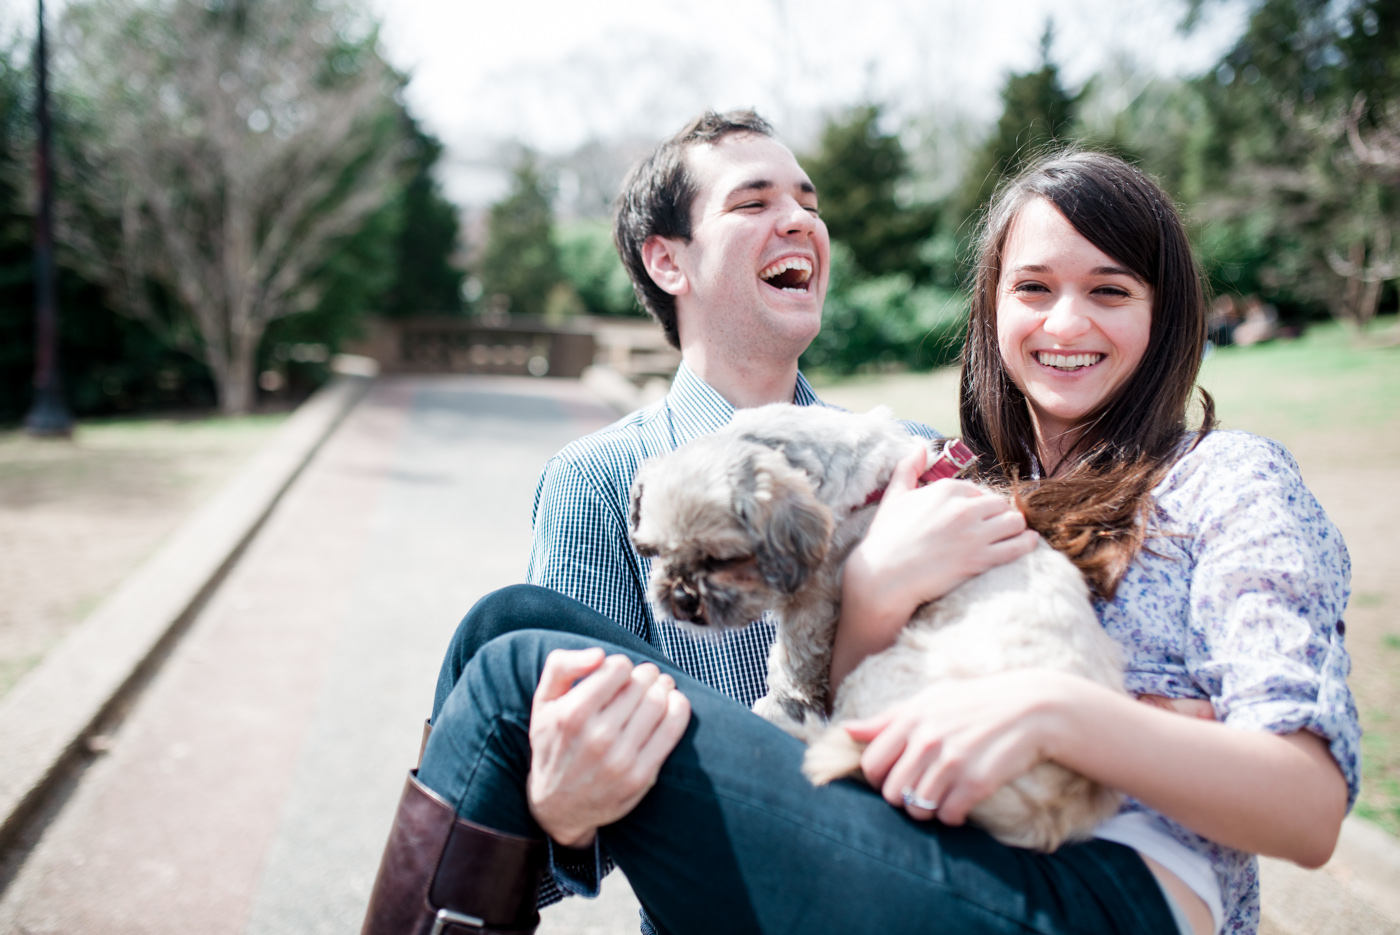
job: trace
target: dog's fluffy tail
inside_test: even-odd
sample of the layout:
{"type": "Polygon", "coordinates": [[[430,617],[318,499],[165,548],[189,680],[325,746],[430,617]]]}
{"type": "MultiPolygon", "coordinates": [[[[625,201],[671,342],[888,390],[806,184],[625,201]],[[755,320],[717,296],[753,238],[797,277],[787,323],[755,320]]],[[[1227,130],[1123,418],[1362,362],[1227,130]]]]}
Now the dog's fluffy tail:
{"type": "Polygon", "coordinates": [[[838,724],[828,729],[811,743],[804,757],[802,771],[814,785],[824,785],[834,780],[860,774],[860,758],[867,744],[853,739],[842,725],[838,724]]]}

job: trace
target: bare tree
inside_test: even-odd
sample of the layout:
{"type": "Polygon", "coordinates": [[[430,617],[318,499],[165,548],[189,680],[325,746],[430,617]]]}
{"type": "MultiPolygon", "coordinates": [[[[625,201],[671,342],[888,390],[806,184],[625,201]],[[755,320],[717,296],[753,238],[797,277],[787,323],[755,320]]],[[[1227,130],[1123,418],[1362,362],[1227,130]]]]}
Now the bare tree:
{"type": "Polygon", "coordinates": [[[269,322],[317,304],[317,275],[342,239],[356,232],[395,192],[401,133],[392,100],[401,83],[374,52],[374,25],[337,0],[89,0],[68,6],[64,34],[72,95],[92,106],[82,138],[85,189],[101,215],[120,232],[104,239],[90,223],[69,228],[87,259],[127,313],[145,321],[170,342],[202,357],[211,368],[224,412],[246,412],[253,402],[256,352],[269,322]]]}
{"type": "Polygon", "coordinates": [[[1349,148],[1338,155],[1340,161],[1351,163],[1352,174],[1359,182],[1372,184],[1363,188],[1363,202],[1355,213],[1353,238],[1345,260],[1335,249],[1327,249],[1327,261],[1332,270],[1347,282],[1340,299],[1341,317],[1361,329],[1376,315],[1383,284],[1400,278],[1400,257],[1392,249],[1391,225],[1381,206],[1378,190],[1383,187],[1393,190],[1400,177],[1400,106],[1375,107],[1370,128],[1362,129],[1368,113],[1366,96],[1358,92],[1343,120],[1349,148]]]}

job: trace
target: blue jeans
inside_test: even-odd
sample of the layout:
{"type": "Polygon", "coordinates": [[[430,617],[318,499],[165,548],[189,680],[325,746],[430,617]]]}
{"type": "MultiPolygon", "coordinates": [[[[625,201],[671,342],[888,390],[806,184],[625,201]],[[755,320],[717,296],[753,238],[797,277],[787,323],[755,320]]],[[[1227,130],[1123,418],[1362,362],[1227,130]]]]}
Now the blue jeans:
{"type": "Polygon", "coordinates": [[[912,821],[863,784],[851,780],[814,788],[799,771],[804,745],[729,698],[686,676],[644,643],[580,603],[543,589],[520,586],[491,594],[467,616],[448,655],[419,779],[455,805],[459,816],[502,831],[541,837],[523,793],[530,760],[528,733],[531,699],[546,657],[552,649],[599,647],[655,664],[673,676],[693,707],[690,725],[650,791],[632,813],[598,832],[605,850],[621,868],[657,930],[668,935],[763,932],[1125,933],[1175,935],[1176,925],[1153,876],[1134,850],[1103,840],[1066,846],[1049,855],[1003,846],[978,829],[912,821]]]}

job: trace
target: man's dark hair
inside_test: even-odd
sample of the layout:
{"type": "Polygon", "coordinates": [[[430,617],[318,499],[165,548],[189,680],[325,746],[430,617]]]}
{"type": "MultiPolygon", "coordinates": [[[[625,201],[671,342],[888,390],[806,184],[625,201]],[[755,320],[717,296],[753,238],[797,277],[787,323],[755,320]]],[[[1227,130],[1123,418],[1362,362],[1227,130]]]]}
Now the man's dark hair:
{"type": "Polygon", "coordinates": [[[747,133],[773,137],[772,126],[751,108],[720,113],[707,111],[663,143],[629,172],[619,196],[614,226],[614,242],[631,279],[639,302],[662,325],[667,341],[674,347],[679,348],[675,298],[656,285],[647,272],[642,257],[642,246],[652,235],[689,241],[691,237],[691,209],[697,193],[697,186],[687,165],[686,150],[695,145],[715,143],[729,135],[747,133]]]}

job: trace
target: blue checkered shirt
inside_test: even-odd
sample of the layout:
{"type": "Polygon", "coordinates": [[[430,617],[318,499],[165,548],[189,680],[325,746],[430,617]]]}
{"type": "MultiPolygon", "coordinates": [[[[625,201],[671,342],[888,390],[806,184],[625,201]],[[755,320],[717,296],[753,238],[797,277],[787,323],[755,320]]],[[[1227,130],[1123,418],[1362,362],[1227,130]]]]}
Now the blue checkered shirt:
{"type": "MultiPolygon", "coordinates": [[[[734,407],[682,362],[666,397],[568,445],[546,464],[537,487],[533,515],[533,542],[527,573],[527,582],[565,593],[596,610],[649,643],[689,675],[748,706],[766,693],[767,658],[775,626],[768,616],[744,628],[719,635],[693,636],[670,621],[656,619],[645,595],[650,563],[632,548],[628,535],[631,482],[641,462],[724,427],[734,415],[734,407]]],[[[584,895],[596,895],[596,876],[583,868],[556,868],[544,877],[541,906],[562,897],[556,886],[584,895]]],[[[824,405],[799,372],[793,399],[795,405],[824,405]]],[[[929,426],[904,421],[911,434],[928,438],[939,437],[929,426]]]]}

